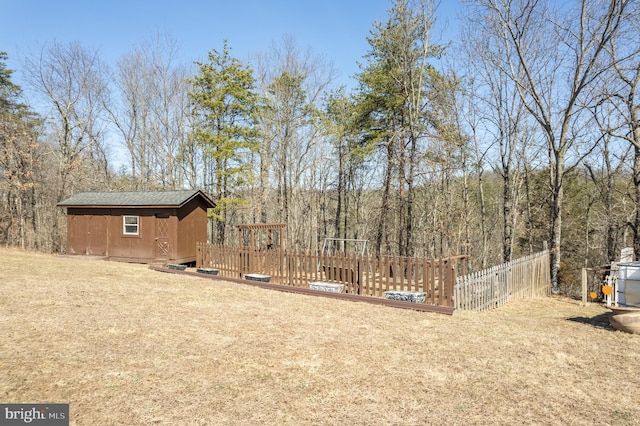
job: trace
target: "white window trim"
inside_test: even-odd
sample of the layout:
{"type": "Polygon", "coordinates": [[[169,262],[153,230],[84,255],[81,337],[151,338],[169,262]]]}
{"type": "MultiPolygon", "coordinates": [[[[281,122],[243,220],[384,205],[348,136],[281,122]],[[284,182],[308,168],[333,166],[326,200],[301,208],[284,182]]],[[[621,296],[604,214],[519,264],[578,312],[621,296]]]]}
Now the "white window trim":
{"type": "Polygon", "coordinates": [[[130,236],[137,236],[139,235],[140,221],[140,217],[136,215],[126,215],[124,216],[123,217],[123,235],[130,236]],[[130,224],[132,223],[127,224],[127,218],[136,218],[136,223],[134,224],[130,224]],[[127,226],[132,227],[130,226],[135,226],[136,228],[135,232],[131,232],[127,231],[127,226]]]}

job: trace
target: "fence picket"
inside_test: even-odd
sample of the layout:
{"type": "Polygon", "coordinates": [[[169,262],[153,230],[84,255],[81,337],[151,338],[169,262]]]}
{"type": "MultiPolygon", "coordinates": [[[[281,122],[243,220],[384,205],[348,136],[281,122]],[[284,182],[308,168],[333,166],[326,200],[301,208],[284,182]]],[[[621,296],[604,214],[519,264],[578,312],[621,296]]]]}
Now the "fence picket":
{"type": "Polygon", "coordinates": [[[490,268],[457,277],[455,287],[455,309],[478,311],[491,309],[502,306],[512,300],[546,296],[550,294],[549,253],[547,249],[546,251],[530,255],[490,268]]]}

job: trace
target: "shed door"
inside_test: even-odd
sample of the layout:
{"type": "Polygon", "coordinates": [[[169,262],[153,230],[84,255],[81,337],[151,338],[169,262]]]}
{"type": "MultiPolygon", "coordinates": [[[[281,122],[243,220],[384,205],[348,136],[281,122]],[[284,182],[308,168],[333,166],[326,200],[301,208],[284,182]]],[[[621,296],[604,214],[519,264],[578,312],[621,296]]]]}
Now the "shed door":
{"type": "Polygon", "coordinates": [[[169,255],[169,216],[156,216],[156,258],[167,258],[169,255]]]}
{"type": "Polygon", "coordinates": [[[107,227],[108,221],[106,216],[99,215],[95,216],[89,216],[87,224],[87,254],[91,255],[102,256],[107,255],[107,232],[108,228],[107,227]]]}
{"type": "Polygon", "coordinates": [[[68,244],[68,251],[72,254],[81,254],[103,256],[107,254],[107,217],[103,215],[74,215],[69,217],[68,244]]]}

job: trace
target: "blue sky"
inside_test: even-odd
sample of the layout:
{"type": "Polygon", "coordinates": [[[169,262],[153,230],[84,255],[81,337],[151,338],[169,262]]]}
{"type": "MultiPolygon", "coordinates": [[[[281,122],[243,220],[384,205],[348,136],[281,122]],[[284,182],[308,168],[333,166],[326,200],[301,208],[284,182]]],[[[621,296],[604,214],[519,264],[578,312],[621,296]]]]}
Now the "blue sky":
{"type": "MultiPolygon", "coordinates": [[[[314,53],[333,61],[341,76],[341,82],[350,87],[351,78],[358,70],[357,63],[369,49],[366,40],[374,21],[386,20],[386,12],[391,6],[391,0],[297,0],[214,0],[152,1],[130,0],[0,0],[0,50],[9,53],[8,67],[15,70],[14,79],[20,85],[20,57],[29,52],[37,52],[43,44],[55,40],[61,42],[80,41],[84,46],[99,49],[104,60],[112,64],[132,46],[152,37],[159,32],[171,35],[181,47],[182,59],[186,62],[205,59],[208,50],[221,48],[223,39],[228,39],[233,55],[244,61],[252,53],[265,51],[274,43],[280,42],[285,34],[292,35],[302,49],[310,47],[314,53]]],[[[457,26],[456,11],[459,6],[457,0],[442,0],[438,13],[438,27],[451,31],[457,26]]]]}

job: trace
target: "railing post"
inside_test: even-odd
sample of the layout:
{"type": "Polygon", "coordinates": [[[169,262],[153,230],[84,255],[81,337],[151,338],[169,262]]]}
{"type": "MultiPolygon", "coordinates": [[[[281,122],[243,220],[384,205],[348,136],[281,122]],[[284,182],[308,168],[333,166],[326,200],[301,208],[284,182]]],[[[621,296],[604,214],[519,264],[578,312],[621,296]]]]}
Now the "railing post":
{"type": "Polygon", "coordinates": [[[456,267],[455,262],[451,262],[451,259],[450,261],[450,277],[449,282],[450,280],[449,287],[449,306],[452,307],[454,306],[455,287],[456,283],[456,267]]]}

